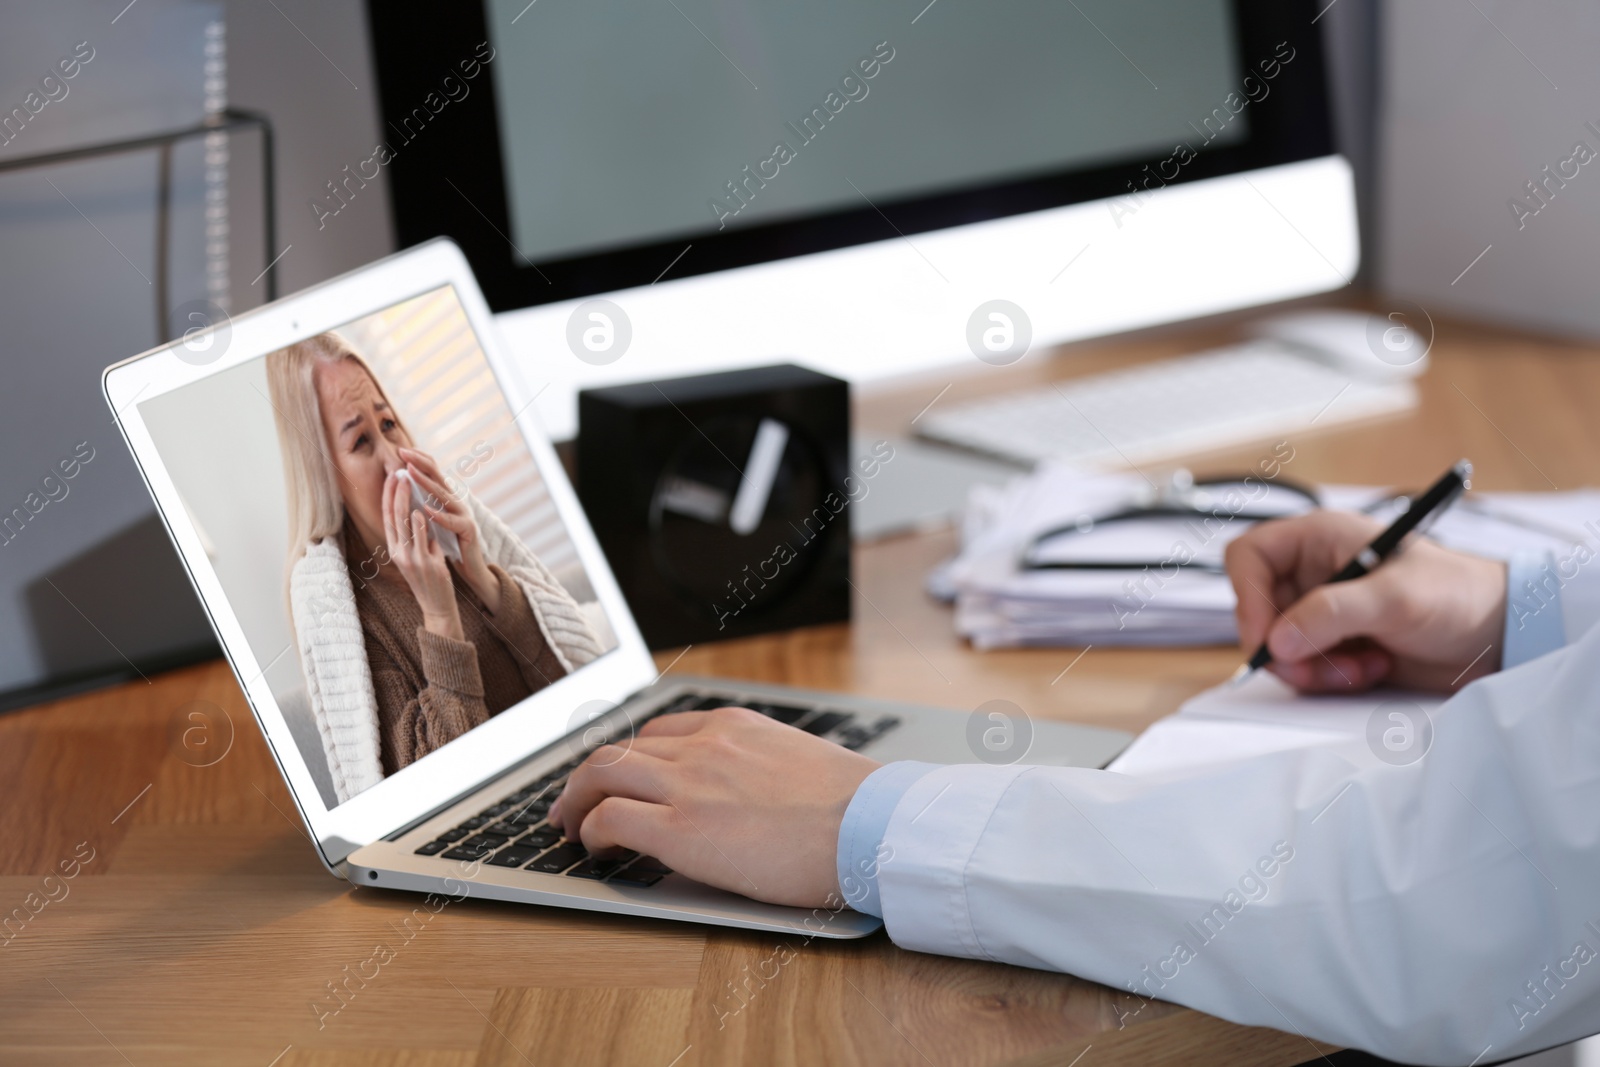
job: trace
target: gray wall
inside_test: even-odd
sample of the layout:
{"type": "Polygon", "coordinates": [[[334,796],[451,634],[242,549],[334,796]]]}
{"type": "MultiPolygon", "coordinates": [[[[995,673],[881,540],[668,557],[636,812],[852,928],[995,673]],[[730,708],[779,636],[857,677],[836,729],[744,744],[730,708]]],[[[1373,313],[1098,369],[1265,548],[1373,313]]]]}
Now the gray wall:
{"type": "MultiPolygon", "coordinates": [[[[153,293],[155,163],[150,154],[0,177],[0,322],[0,358],[6,385],[0,397],[0,513],[19,505],[79,442],[88,442],[95,457],[0,552],[0,694],[56,677],[156,668],[170,657],[203,653],[212,639],[98,389],[102,368],[158,343],[153,293]],[[69,205],[45,180],[48,176],[74,201],[69,205]]],[[[89,40],[96,55],[71,82],[68,96],[46,105],[22,136],[0,148],[0,161],[140,130],[168,126],[173,83],[166,72],[200,64],[187,45],[195,20],[225,10],[230,103],[270,114],[278,130],[279,219],[280,291],[286,294],[360,265],[393,250],[385,188],[376,182],[319,233],[307,201],[344,166],[367,156],[377,137],[377,102],[362,4],[354,0],[236,0],[201,5],[180,0],[142,0],[111,21],[124,4],[64,2],[47,5],[8,5],[0,10],[0,102],[6,111],[78,41],[89,40]]],[[[253,138],[241,135],[232,147],[230,194],[233,214],[232,291],[235,311],[261,303],[265,282],[251,283],[263,266],[259,220],[258,156],[253,138]]],[[[198,296],[195,228],[174,225],[174,304],[198,296]]],[[[196,160],[181,158],[174,172],[192,183],[196,160]]]]}
{"type": "MultiPolygon", "coordinates": [[[[319,231],[309,204],[342,169],[368,157],[379,138],[379,105],[363,2],[348,0],[222,0],[229,37],[230,101],[234,106],[264,112],[273,118],[278,138],[279,242],[275,254],[292,245],[278,265],[280,293],[286,294],[349,271],[394,250],[386,181],[374,181],[319,231]]],[[[234,183],[236,220],[243,231],[235,257],[236,298],[243,309],[261,302],[263,283],[249,286],[264,264],[253,225],[259,193],[255,185],[256,161],[241,142],[234,183]]]]}
{"type": "Polygon", "coordinates": [[[1382,196],[1378,211],[1379,277],[1384,286],[1429,308],[1546,331],[1600,337],[1600,300],[1595,300],[1595,279],[1600,276],[1600,158],[1578,168],[1576,177],[1551,182],[1538,214],[1520,223],[1508,204],[1515,198],[1536,206],[1525,185],[1569,157],[1578,141],[1600,154],[1600,6],[1588,0],[1529,5],[1503,0],[1405,0],[1383,6],[1382,196]]]}
{"type": "MultiPolygon", "coordinates": [[[[153,344],[157,335],[154,196],[156,168],[154,152],[0,175],[0,349],[5,385],[0,394],[0,513],[15,522],[0,550],[0,690],[113,665],[129,670],[124,657],[147,664],[167,652],[204,645],[210,638],[187,590],[174,583],[176,561],[151,519],[152,508],[98,391],[101,368],[153,344]],[[74,451],[90,458],[69,481],[50,477],[74,451]],[[135,600],[162,624],[144,627],[135,600]]],[[[58,99],[42,106],[0,150],[0,162],[197,121],[205,107],[204,31],[219,15],[215,4],[160,1],[115,23],[103,4],[64,0],[48,5],[10,5],[0,16],[0,110],[10,116],[74,48],[87,58],[58,99]]],[[[192,142],[176,154],[171,283],[179,301],[203,293],[201,146],[192,142]]]]}

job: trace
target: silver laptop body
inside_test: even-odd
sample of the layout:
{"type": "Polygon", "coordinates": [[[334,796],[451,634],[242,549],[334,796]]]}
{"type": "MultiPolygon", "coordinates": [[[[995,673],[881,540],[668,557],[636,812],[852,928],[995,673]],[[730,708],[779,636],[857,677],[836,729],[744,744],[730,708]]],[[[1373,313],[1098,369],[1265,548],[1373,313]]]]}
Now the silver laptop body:
{"type": "MultiPolygon", "coordinates": [[[[106,397],[325,866],[359,886],[605,911],[831,938],[863,937],[882,924],[842,906],[811,910],[772,906],[699,884],[644,856],[589,856],[549,827],[543,816],[573,767],[599,746],[613,741],[625,753],[629,736],[653,715],[728,705],[746,706],[881,761],[1016,762],[1097,767],[1106,765],[1132,738],[1120,731],[1015,718],[987,708],[969,714],[840,694],[715,679],[660,676],[537,417],[539,387],[570,357],[556,337],[547,352],[512,356],[501,350],[487,306],[458,247],[440,238],[108,368],[102,381],[106,397]],[[280,570],[273,559],[240,559],[246,542],[229,542],[233,510],[270,504],[278,458],[270,441],[271,409],[262,365],[267,355],[308,337],[369,323],[427,300],[448,310],[493,374],[486,376],[527,454],[593,600],[586,602],[613,636],[605,653],[419,760],[348,796],[331,794],[324,759],[303,711],[309,655],[282,605],[262,583],[280,570]],[[245,441],[232,456],[216,455],[199,427],[215,423],[245,441]]],[[[249,528],[252,537],[281,522],[262,515],[249,528]]],[[[328,746],[326,721],[316,721],[328,746]]]]}

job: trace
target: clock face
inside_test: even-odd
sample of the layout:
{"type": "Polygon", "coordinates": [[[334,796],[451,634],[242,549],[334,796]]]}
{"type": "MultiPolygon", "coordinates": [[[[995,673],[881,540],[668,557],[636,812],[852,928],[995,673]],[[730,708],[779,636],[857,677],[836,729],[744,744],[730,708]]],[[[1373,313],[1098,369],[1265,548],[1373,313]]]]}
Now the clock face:
{"type": "Polygon", "coordinates": [[[778,419],[752,415],[727,415],[701,421],[664,465],[655,489],[650,512],[651,545],[658,569],[691,608],[715,619],[737,614],[747,618],[776,606],[805,578],[814,561],[822,533],[841,520],[842,495],[830,493],[825,471],[817,451],[794,429],[778,419]],[[824,502],[831,494],[835,508],[831,510],[824,502]]]}

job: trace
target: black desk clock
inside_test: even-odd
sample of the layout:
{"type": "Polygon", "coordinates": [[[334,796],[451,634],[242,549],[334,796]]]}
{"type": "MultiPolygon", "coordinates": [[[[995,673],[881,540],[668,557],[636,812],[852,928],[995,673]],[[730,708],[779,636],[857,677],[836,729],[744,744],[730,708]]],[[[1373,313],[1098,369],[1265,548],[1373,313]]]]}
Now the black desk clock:
{"type": "Polygon", "coordinates": [[[847,382],[797,366],[782,365],[580,391],[577,493],[646,641],[652,649],[849,619],[850,515],[850,414],[847,382]]]}

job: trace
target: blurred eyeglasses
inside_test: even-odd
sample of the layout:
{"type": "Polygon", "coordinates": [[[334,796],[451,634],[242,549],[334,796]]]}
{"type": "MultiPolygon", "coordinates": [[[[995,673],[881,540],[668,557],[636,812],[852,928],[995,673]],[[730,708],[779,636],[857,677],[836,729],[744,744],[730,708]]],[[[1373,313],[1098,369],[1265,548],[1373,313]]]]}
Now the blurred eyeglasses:
{"type": "MultiPolygon", "coordinates": [[[[1189,558],[1121,558],[1092,551],[1102,539],[1090,536],[1116,526],[1132,534],[1131,525],[1157,520],[1239,521],[1249,523],[1307,513],[1320,506],[1320,498],[1314,488],[1280,477],[1269,480],[1255,474],[1197,479],[1186,469],[1175,470],[1166,485],[1143,487],[1124,507],[1099,515],[1083,515],[1073,522],[1048,529],[1036,535],[1022,552],[1019,565],[1022,570],[1136,570],[1171,567],[1216,574],[1224,573],[1220,557],[1212,558],[1198,550],[1189,558]]],[[[1203,539],[1207,545],[1217,537],[1214,532],[1203,539]]]]}
{"type": "MultiPolygon", "coordinates": [[[[1214,523],[1239,521],[1245,524],[1308,513],[1324,504],[1316,489],[1281,477],[1268,480],[1256,474],[1195,479],[1188,470],[1178,469],[1162,486],[1146,486],[1130,496],[1128,505],[1099,515],[1083,515],[1073,522],[1045,530],[1030,540],[1018,562],[1021,570],[1115,571],[1176,568],[1192,572],[1225,574],[1220,549],[1232,538],[1214,523]],[[1125,549],[1129,540],[1144,545],[1187,546],[1186,555],[1170,551],[1163,557],[1137,558],[1141,553],[1125,549]],[[1179,540],[1170,539],[1175,527],[1167,523],[1178,524],[1179,540]],[[1097,537],[1111,530],[1116,537],[1097,537]]],[[[1559,545],[1586,543],[1586,534],[1470,495],[1460,502],[1457,509],[1484,522],[1547,538],[1559,545]]],[[[1366,502],[1356,510],[1388,523],[1408,509],[1418,491],[1396,489],[1366,502]]],[[[1421,534],[1442,515],[1440,511],[1417,531],[1421,534]]]]}

